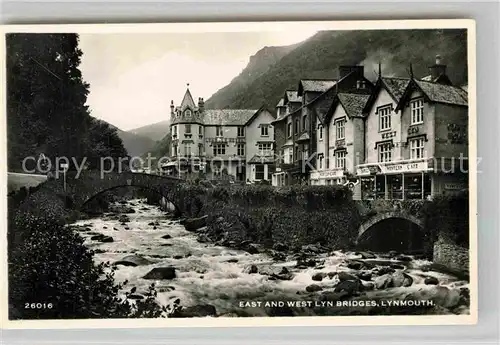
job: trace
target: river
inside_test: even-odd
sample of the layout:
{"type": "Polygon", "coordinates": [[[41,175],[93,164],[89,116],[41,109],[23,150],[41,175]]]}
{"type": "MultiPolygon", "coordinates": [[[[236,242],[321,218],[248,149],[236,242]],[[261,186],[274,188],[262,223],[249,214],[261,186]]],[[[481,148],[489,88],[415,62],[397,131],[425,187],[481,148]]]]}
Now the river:
{"type": "Polygon", "coordinates": [[[284,260],[278,261],[263,253],[254,254],[209,243],[200,243],[195,234],[191,233],[157,206],[147,205],[144,200],[128,200],[124,206],[132,208],[134,212],[125,215],[130,220],[123,224],[116,213],[107,213],[97,218],[81,220],[71,224],[85,239],[85,245],[96,251],[93,259],[97,262],[116,262],[130,255],[137,255],[147,260],[137,266],[117,265],[115,279],[121,282],[127,280],[126,291],[135,286],[137,298],[145,294],[150,284],[154,282],[158,291],[157,301],[163,305],[170,305],[178,298],[182,307],[206,305],[214,306],[218,316],[343,315],[376,314],[392,312],[422,314],[468,314],[468,282],[450,274],[428,269],[430,262],[409,257],[402,261],[379,254],[371,258],[362,258],[359,253],[336,251],[310,254],[318,263],[312,267],[297,266],[297,258],[290,254],[284,260]],[[142,278],[155,267],[175,267],[176,275],[174,279],[151,280],[142,278]],[[354,276],[358,277],[368,275],[359,281],[363,286],[354,292],[347,281],[354,276]],[[99,234],[112,237],[113,242],[102,242],[94,239],[99,234]],[[302,301],[300,306],[286,307],[292,301],[302,301]],[[401,303],[405,300],[406,305],[389,307],[391,303],[401,303]],[[338,290],[341,283],[347,286],[344,291],[338,290]],[[421,300],[431,301],[423,307],[421,300]],[[437,279],[430,285],[425,279],[430,280],[437,279]]]}

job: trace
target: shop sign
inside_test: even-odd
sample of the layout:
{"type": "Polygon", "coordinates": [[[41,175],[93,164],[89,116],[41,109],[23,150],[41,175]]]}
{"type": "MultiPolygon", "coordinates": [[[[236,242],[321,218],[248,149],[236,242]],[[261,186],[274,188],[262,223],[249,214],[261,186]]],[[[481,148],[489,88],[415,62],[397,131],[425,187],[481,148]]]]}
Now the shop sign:
{"type": "Polygon", "coordinates": [[[421,162],[412,162],[397,164],[385,165],[381,165],[381,171],[382,173],[411,172],[415,172],[426,171],[428,168],[428,163],[427,161],[423,161],[421,162]]]}
{"type": "Polygon", "coordinates": [[[371,171],[369,167],[362,167],[357,169],[357,175],[360,176],[366,176],[371,174],[371,171]]]}
{"type": "Polygon", "coordinates": [[[281,168],[277,167],[276,170],[276,172],[280,172],[283,170],[281,168]]]}
{"type": "Polygon", "coordinates": [[[466,185],[464,183],[460,183],[459,182],[455,183],[446,183],[444,184],[444,188],[447,190],[461,190],[466,188],[466,185]]]}
{"type": "Polygon", "coordinates": [[[342,177],[344,174],[343,170],[326,170],[324,171],[319,171],[311,173],[311,179],[318,179],[335,178],[342,177]]]}

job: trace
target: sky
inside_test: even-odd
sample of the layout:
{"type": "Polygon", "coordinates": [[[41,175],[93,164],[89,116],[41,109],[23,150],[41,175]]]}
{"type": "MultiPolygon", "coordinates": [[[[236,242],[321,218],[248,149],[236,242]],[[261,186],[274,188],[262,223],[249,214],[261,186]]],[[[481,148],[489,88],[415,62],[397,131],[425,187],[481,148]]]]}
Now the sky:
{"type": "Polygon", "coordinates": [[[80,34],[80,47],[83,52],[82,62],[80,66],[84,80],[90,84],[90,92],[87,102],[91,110],[91,115],[106,121],[123,130],[129,130],[169,119],[171,99],[177,106],[181,101],[188,84],[194,99],[202,97],[206,100],[215,92],[226,85],[244,69],[252,55],[265,46],[280,46],[293,44],[304,40],[313,35],[315,31],[302,30],[298,31],[181,33],[158,33],[118,34],[114,33],[92,34],[80,34]]]}

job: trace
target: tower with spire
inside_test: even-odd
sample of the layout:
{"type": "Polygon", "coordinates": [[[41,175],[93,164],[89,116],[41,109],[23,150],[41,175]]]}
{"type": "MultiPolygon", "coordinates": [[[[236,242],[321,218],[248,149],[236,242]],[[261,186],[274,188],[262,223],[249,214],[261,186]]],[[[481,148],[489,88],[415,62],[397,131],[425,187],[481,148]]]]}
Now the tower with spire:
{"type": "Polygon", "coordinates": [[[196,104],[192,96],[188,83],[182,100],[180,106],[175,106],[173,99],[171,102],[170,127],[172,139],[170,157],[175,161],[184,163],[188,166],[192,166],[191,161],[194,160],[201,161],[204,155],[204,125],[203,121],[204,113],[204,107],[203,98],[198,98],[198,104],[196,104]]]}

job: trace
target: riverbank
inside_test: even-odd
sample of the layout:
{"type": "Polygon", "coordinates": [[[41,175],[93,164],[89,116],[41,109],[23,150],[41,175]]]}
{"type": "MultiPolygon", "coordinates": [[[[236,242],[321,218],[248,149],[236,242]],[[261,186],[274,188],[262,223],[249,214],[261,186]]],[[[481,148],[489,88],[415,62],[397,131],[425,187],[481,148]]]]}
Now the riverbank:
{"type": "Polygon", "coordinates": [[[272,250],[258,244],[245,242],[236,245],[239,249],[212,242],[198,233],[187,231],[179,220],[173,220],[157,207],[148,205],[138,199],[121,206],[134,209],[133,213],[107,213],[102,217],[79,221],[71,225],[85,240],[84,245],[95,252],[94,259],[97,264],[107,262],[116,265],[115,278],[118,283],[128,280],[127,287],[119,291],[119,296],[124,296],[135,288],[132,298],[139,301],[144,299],[150,285],[154,283],[157,290],[157,302],[164,306],[183,306],[176,316],[211,316],[234,317],[257,316],[353,315],[424,314],[468,314],[468,282],[450,274],[431,269],[432,262],[396,253],[376,253],[341,250],[332,251],[319,244],[292,249],[283,244],[276,244],[272,250]]]}

